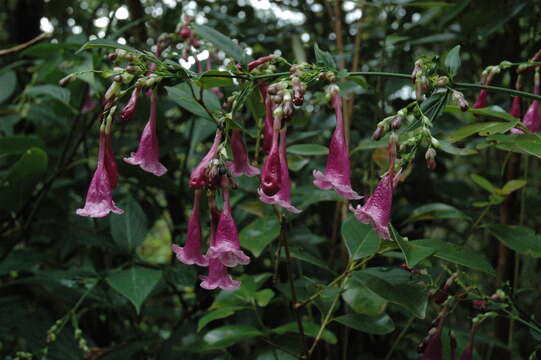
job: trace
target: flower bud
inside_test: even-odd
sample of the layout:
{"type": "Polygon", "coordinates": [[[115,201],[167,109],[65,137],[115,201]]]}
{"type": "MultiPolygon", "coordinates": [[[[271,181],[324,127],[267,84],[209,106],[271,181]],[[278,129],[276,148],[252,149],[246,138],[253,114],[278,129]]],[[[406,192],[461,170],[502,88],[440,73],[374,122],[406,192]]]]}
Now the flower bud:
{"type": "Polygon", "coordinates": [[[436,156],[436,152],[433,148],[429,148],[426,152],[425,155],[426,163],[428,168],[430,169],[434,169],[436,166],[435,158],[436,156]]]}
{"type": "Polygon", "coordinates": [[[200,41],[198,39],[192,38],[191,40],[191,44],[195,49],[199,49],[201,45],[200,41]]]}
{"type": "Polygon", "coordinates": [[[402,123],[403,118],[402,117],[400,114],[397,114],[393,119],[391,123],[391,127],[394,131],[395,130],[399,129],[402,123]]]}
{"type": "Polygon", "coordinates": [[[188,26],[184,25],[183,25],[178,32],[178,33],[182,38],[187,39],[191,37],[191,30],[188,26]]]}
{"type": "Polygon", "coordinates": [[[445,87],[447,86],[449,82],[449,78],[446,76],[440,76],[436,81],[436,86],[439,87],[445,87]]]}
{"type": "Polygon", "coordinates": [[[71,74],[70,74],[61,79],[58,84],[60,85],[58,86],[64,87],[68,85],[69,83],[75,79],[75,76],[71,74]]]}
{"type": "Polygon", "coordinates": [[[112,62],[113,61],[117,59],[118,55],[118,53],[116,52],[112,52],[107,55],[107,59],[112,62]]]}
{"type": "Polygon", "coordinates": [[[375,141],[379,140],[383,137],[384,133],[384,131],[383,127],[379,126],[378,126],[374,132],[372,136],[372,139],[375,141]]]}
{"type": "Polygon", "coordinates": [[[454,90],[453,93],[453,100],[455,100],[458,104],[460,108],[460,110],[464,112],[468,110],[469,108],[469,104],[467,100],[465,98],[462,92],[461,92],[454,90]]]}

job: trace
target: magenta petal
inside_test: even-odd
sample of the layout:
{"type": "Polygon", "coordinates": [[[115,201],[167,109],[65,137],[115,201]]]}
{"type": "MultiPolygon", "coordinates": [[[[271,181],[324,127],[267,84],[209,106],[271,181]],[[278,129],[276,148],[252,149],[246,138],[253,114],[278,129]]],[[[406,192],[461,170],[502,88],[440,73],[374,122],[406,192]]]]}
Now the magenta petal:
{"type": "Polygon", "coordinates": [[[390,220],[392,204],[392,199],[394,187],[395,174],[389,172],[382,178],[376,187],[373,194],[368,198],[363,206],[358,205],[356,209],[350,206],[350,209],[354,214],[358,221],[367,224],[371,224],[380,236],[386,239],[390,239],[388,227],[390,220]]]}
{"type": "Polygon", "coordinates": [[[211,259],[209,262],[209,271],[208,276],[202,276],[200,277],[202,281],[200,285],[203,289],[212,290],[218,288],[225,290],[237,290],[240,286],[240,281],[233,280],[228,273],[226,268],[219,260],[215,259],[211,259]]]}
{"type": "Polygon", "coordinates": [[[336,127],[331,139],[327,161],[326,169],[324,173],[316,170],[313,174],[315,178],[314,185],[319,188],[325,190],[333,189],[341,196],[347,199],[359,199],[362,197],[351,188],[349,152],[345,137],[344,127],[344,123],[341,106],[342,106],[340,94],[336,93],[332,95],[332,103],[336,113],[336,127]]]}
{"type": "Polygon", "coordinates": [[[108,173],[111,186],[113,189],[117,187],[118,181],[118,168],[112,149],[112,134],[106,134],[106,141],[105,162],[105,166],[108,173]]]}
{"type": "Polygon", "coordinates": [[[150,111],[150,117],[142,133],[139,145],[136,153],[132,153],[129,158],[124,158],[124,162],[134,165],[139,165],[144,170],[157,176],[161,176],[167,172],[167,170],[165,166],[159,162],[159,146],[156,131],[157,107],[157,101],[156,90],[152,90],[151,94],[150,111]]]}
{"type": "Polygon", "coordinates": [[[260,186],[262,190],[266,195],[271,196],[275,195],[280,191],[282,178],[281,172],[280,151],[278,143],[280,125],[280,121],[278,118],[273,121],[275,121],[272,140],[272,145],[268,156],[265,160],[262,169],[260,179],[260,186]]]}
{"type": "Polygon", "coordinates": [[[214,141],[212,147],[196,167],[192,170],[189,181],[189,185],[191,188],[198,189],[208,186],[208,180],[206,174],[207,168],[213,159],[216,157],[221,140],[221,132],[222,131],[218,130],[215,135],[214,141]]]}
{"type": "Polygon", "coordinates": [[[201,191],[196,189],[193,209],[188,224],[188,229],[184,248],[180,247],[175,244],[172,245],[172,249],[175,253],[178,260],[183,263],[188,265],[195,264],[202,266],[208,266],[208,259],[201,254],[201,235],[200,212],[200,207],[201,191]]]}
{"type": "Polygon", "coordinates": [[[539,132],[540,128],[541,122],[539,111],[539,100],[534,100],[530,106],[525,114],[523,119],[523,123],[531,132],[535,133],[539,132]]]}
{"type": "Polygon", "coordinates": [[[100,131],[100,141],[97,167],[90,184],[87,194],[84,208],[77,209],[75,214],[82,216],[86,216],[98,218],[106,216],[111,212],[122,214],[123,210],[117,207],[112,198],[112,188],[108,172],[105,165],[106,160],[107,136],[104,131],[100,131]]]}
{"type": "Polygon", "coordinates": [[[476,109],[481,108],[485,108],[487,105],[488,90],[481,90],[476,100],[476,101],[472,107],[472,108],[476,109]]]}
{"type": "Polygon", "coordinates": [[[140,93],[141,89],[140,87],[135,87],[132,92],[129,100],[125,107],[121,110],[120,115],[121,119],[125,121],[128,121],[132,119],[135,113],[138,97],[140,93]]]}
{"type": "Polygon", "coordinates": [[[248,154],[239,130],[233,130],[230,140],[233,156],[233,162],[227,162],[226,165],[230,170],[233,175],[237,177],[242,175],[251,176],[255,176],[260,174],[260,170],[249,163],[248,154]]]}
{"type": "Polygon", "coordinates": [[[264,84],[260,86],[260,91],[264,100],[265,104],[265,117],[263,133],[263,151],[266,155],[270,152],[272,144],[273,132],[273,116],[272,103],[270,95],[269,96],[267,92],[267,88],[264,84]]]}

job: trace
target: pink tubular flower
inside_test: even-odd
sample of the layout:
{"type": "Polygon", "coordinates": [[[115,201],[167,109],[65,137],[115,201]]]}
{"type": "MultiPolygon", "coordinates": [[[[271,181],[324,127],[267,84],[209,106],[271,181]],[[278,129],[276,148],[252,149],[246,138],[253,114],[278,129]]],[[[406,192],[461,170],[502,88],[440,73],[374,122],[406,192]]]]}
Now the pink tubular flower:
{"type": "Polygon", "coordinates": [[[110,129],[110,122],[106,128],[106,138],[105,161],[105,167],[108,173],[109,179],[112,189],[116,188],[118,183],[118,168],[112,149],[112,135],[110,129]]]}
{"type": "Polygon", "coordinates": [[[444,319],[444,317],[441,317],[438,322],[438,324],[436,328],[431,329],[431,333],[426,341],[426,342],[421,360],[442,360],[443,358],[442,348],[441,335],[444,319]]]}
{"type": "Polygon", "coordinates": [[[222,180],[223,202],[224,200],[223,210],[220,216],[216,231],[215,238],[208,249],[207,256],[208,260],[217,259],[224,265],[228,267],[234,267],[240,264],[245,265],[249,263],[250,259],[240,248],[240,243],[238,233],[231,211],[227,177],[223,175],[222,180]]]}
{"type": "Polygon", "coordinates": [[[129,158],[124,158],[124,162],[134,165],[139,165],[144,170],[157,176],[161,176],[167,172],[167,170],[164,165],[159,162],[159,146],[156,131],[157,109],[157,98],[156,91],[155,89],[151,91],[150,110],[150,117],[142,133],[139,145],[136,153],[132,153],[129,158]]]}
{"type": "Polygon", "coordinates": [[[286,127],[280,131],[280,147],[279,154],[281,169],[281,186],[279,192],[272,196],[268,196],[259,188],[258,192],[260,200],[268,204],[275,204],[284,208],[293,213],[298,213],[303,212],[291,204],[291,196],[290,198],[291,184],[289,175],[286,151],[286,127]]]}
{"type": "Polygon", "coordinates": [[[359,205],[354,209],[350,204],[350,209],[354,214],[358,221],[367,224],[371,224],[379,235],[385,239],[390,239],[388,227],[390,220],[392,205],[392,198],[395,185],[399,177],[400,173],[394,174],[391,170],[380,180],[373,193],[366,201],[362,207],[359,205]]]}
{"type": "Polygon", "coordinates": [[[211,259],[208,266],[209,270],[208,276],[201,276],[201,280],[203,280],[200,285],[203,289],[212,290],[218,288],[225,290],[237,290],[240,286],[240,281],[233,280],[227,271],[226,267],[217,259],[211,259]]]}
{"type": "MultiPolygon", "coordinates": [[[[541,118],[539,112],[539,107],[540,103],[539,100],[534,100],[529,107],[524,116],[522,120],[523,125],[529,130],[534,133],[539,132],[541,125],[541,118]]],[[[539,69],[536,68],[534,79],[534,94],[539,95],[540,79],[539,69]]],[[[520,134],[524,132],[518,129],[512,129],[511,131],[516,134],[520,134]]]]}
{"type": "Polygon", "coordinates": [[[261,173],[260,182],[261,189],[264,194],[268,196],[272,196],[276,194],[280,191],[282,178],[281,175],[281,168],[279,150],[278,141],[281,122],[279,118],[274,118],[272,142],[271,148],[268,156],[265,160],[261,173]]]}
{"type": "Polygon", "coordinates": [[[209,186],[209,180],[207,177],[207,168],[212,161],[216,157],[218,150],[222,137],[221,130],[218,129],[215,136],[213,144],[211,148],[196,167],[195,167],[190,176],[189,182],[189,186],[194,189],[198,189],[209,186]]]}
{"type": "Polygon", "coordinates": [[[230,140],[230,142],[233,154],[233,162],[227,162],[226,165],[230,170],[233,175],[237,177],[242,175],[251,176],[255,176],[260,174],[260,170],[249,163],[248,154],[240,133],[240,131],[235,129],[232,133],[230,140]]]}
{"type": "Polygon", "coordinates": [[[100,131],[99,149],[97,166],[89,187],[87,194],[84,208],[77,209],[75,214],[82,216],[86,216],[98,218],[108,215],[111,211],[118,214],[122,214],[123,210],[117,207],[112,199],[112,186],[109,176],[110,176],[106,166],[107,136],[104,125],[100,131]]]}
{"type": "Polygon", "coordinates": [[[272,145],[273,131],[273,114],[271,97],[267,92],[267,85],[260,85],[260,91],[264,100],[265,104],[265,117],[263,133],[263,151],[265,154],[269,154],[272,145]]]}
{"type": "Polygon", "coordinates": [[[172,245],[172,249],[179,261],[185,264],[191,265],[192,264],[196,264],[200,266],[208,266],[208,259],[201,254],[201,235],[200,212],[200,208],[201,190],[196,190],[195,195],[193,209],[188,224],[188,230],[184,247],[181,247],[175,244],[172,245]]]}
{"type": "MultiPolygon", "coordinates": [[[[516,118],[521,118],[521,98],[517,96],[514,96],[512,100],[512,105],[509,114],[515,117],[516,118]]],[[[510,133],[517,134],[521,134],[524,132],[523,131],[516,128],[512,128],[510,133]]]]}
{"type": "Polygon", "coordinates": [[[129,100],[125,107],[121,110],[120,115],[121,119],[125,121],[130,121],[133,117],[134,116],[137,104],[138,97],[142,89],[138,86],[134,88],[132,92],[129,100]]]}
{"type": "Polygon", "coordinates": [[[481,90],[477,98],[476,97],[476,101],[472,107],[472,108],[476,109],[481,108],[485,108],[487,105],[487,98],[488,94],[487,90],[481,90]]]}
{"type": "Polygon", "coordinates": [[[259,66],[276,58],[276,56],[274,55],[270,55],[262,57],[248,63],[248,71],[251,71],[259,66]]]}
{"type": "Polygon", "coordinates": [[[360,199],[361,197],[351,188],[349,153],[345,137],[341,97],[337,89],[331,89],[332,95],[332,104],[336,113],[336,127],[330,142],[329,151],[325,173],[315,170],[313,174],[315,178],[314,185],[319,188],[325,190],[334,189],[339,195],[347,199],[360,199]]]}

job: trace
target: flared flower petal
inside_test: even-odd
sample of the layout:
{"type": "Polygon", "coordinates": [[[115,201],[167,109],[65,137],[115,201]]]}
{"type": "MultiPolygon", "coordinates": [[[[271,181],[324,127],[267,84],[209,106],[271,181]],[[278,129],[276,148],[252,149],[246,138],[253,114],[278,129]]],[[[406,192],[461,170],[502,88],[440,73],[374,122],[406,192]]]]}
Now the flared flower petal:
{"type": "Polygon", "coordinates": [[[100,133],[99,149],[97,167],[92,178],[87,194],[84,208],[77,209],[75,214],[82,216],[86,216],[98,218],[106,216],[111,212],[122,214],[123,210],[117,207],[115,203],[112,199],[112,189],[113,189],[106,166],[107,136],[103,128],[100,133]]]}
{"type": "Polygon", "coordinates": [[[179,261],[185,264],[191,265],[192,264],[196,264],[200,266],[208,266],[208,260],[201,252],[201,234],[200,211],[201,190],[196,190],[195,193],[194,203],[192,213],[189,219],[187,232],[185,246],[181,247],[175,244],[172,245],[172,249],[179,261]]]}
{"type": "Polygon", "coordinates": [[[389,229],[388,228],[391,216],[392,202],[392,197],[396,182],[400,175],[400,172],[395,175],[391,170],[380,180],[373,193],[366,201],[363,206],[358,205],[355,209],[350,204],[350,209],[354,214],[357,220],[363,223],[372,225],[375,231],[384,239],[390,239],[389,229]]]}
{"type": "Polygon", "coordinates": [[[325,190],[333,189],[341,196],[347,199],[359,199],[362,197],[351,188],[349,152],[345,137],[341,98],[338,91],[333,91],[332,98],[332,104],[335,110],[336,116],[336,127],[331,139],[325,173],[314,169],[314,185],[319,188],[325,190]]]}
{"type": "Polygon", "coordinates": [[[224,175],[222,178],[222,186],[224,202],[223,210],[220,216],[216,231],[215,238],[211,244],[207,252],[207,258],[212,259],[217,259],[224,265],[228,267],[233,267],[240,264],[245,265],[249,263],[250,259],[240,248],[240,243],[237,229],[231,211],[227,179],[224,175]]]}
{"type": "Polygon", "coordinates": [[[151,173],[157,176],[163,176],[167,171],[165,166],[159,162],[159,145],[156,131],[157,109],[157,99],[156,90],[152,90],[150,96],[151,97],[150,104],[150,117],[142,133],[139,145],[136,153],[132,153],[130,157],[124,159],[125,162],[133,165],[139,165],[143,170],[151,173]]]}
{"type": "Polygon", "coordinates": [[[286,149],[286,127],[280,131],[280,145],[279,154],[281,170],[281,186],[279,192],[272,196],[268,196],[259,188],[258,192],[260,200],[268,204],[280,206],[293,213],[299,213],[303,210],[298,209],[291,204],[291,198],[290,194],[291,188],[291,182],[289,176],[286,149]]]}
{"type": "Polygon", "coordinates": [[[192,171],[189,181],[189,186],[194,189],[200,189],[209,186],[209,180],[207,177],[207,168],[212,161],[216,157],[220,143],[222,138],[221,132],[222,131],[218,130],[215,135],[214,141],[212,147],[199,163],[192,171]]]}
{"type": "Polygon", "coordinates": [[[268,156],[265,160],[262,168],[260,180],[260,185],[262,192],[268,196],[272,196],[278,193],[281,188],[281,179],[282,181],[280,158],[278,142],[281,119],[275,118],[273,125],[273,130],[272,145],[268,156]]]}
{"type": "Polygon", "coordinates": [[[227,271],[226,267],[217,259],[211,259],[209,262],[209,271],[208,276],[202,276],[200,277],[202,281],[200,285],[203,289],[212,290],[218,288],[225,290],[237,290],[240,286],[240,281],[233,280],[227,271]]]}
{"type": "Polygon", "coordinates": [[[248,154],[241,135],[239,130],[233,130],[230,140],[233,156],[233,162],[227,162],[226,165],[230,170],[233,175],[237,177],[242,175],[251,176],[255,176],[260,174],[260,170],[249,163],[248,154]]]}

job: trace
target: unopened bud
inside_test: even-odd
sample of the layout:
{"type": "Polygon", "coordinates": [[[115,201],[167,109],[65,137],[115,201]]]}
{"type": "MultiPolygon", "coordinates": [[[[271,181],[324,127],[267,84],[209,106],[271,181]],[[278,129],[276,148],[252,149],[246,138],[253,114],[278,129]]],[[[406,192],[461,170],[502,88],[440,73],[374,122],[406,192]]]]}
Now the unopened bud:
{"type": "Polygon", "coordinates": [[[426,163],[428,168],[430,169],[434,169],[436,166],[435,158],[436,156],[436,152],[433,148],[429,148],[426,152],[425,155],[426,163]]]}
{"type": "Polygon", "coordinates": [[[453,99],[457,102],[459,106],[461,111],[465,112],[466,111],[469,109],[469,104],[467,100],[465,98],[462,92],[456,91],[457,90],[453,91],[453,99]]]}
{"type": "Polygon", "coordinates": [[[446,76],[440,76],[436,81],[436,86],[439,87],[445,87],[447,86],[449,82],[449,78],[446,76]]]}
{"type": "Polygon", "coordinates": [[[118,55],[118,53],[116,52],[112,52],[107,55],[107,59],[110,61],[113,61],[117,59],[118,55]]]}
{"type": "Polygon", "coordinates": [[[391,123],[391,128],[394,130],[396,130],[400,128],[403,119],[401,115],[396,115],[393,119],[391,123]]]}
{"type": "Polygon", "coordinates": [[[71,75],[73,74],[70,74],[61,79],[58,84],[60,85],[58,86],[64,87],[68,85],[69,83],[75,79],[75,76],[71,75]]]}
{"type": "Polygon", "coordinates": [[[184,25],[185,26],[182,26],[178,32],[178,33],[182,38],[187,39],[191,36],[191,30],[188,26],[184,25]]]}
{"type": "Polygon", "coordinates": [[[486,301],[482,300],[474,300],[472,303],[472,304],[474,308],[482,310],[485,309],[486,305],[486,301]]]}
{"type": "Polygon", "coordinates": [[[109,102],[115,97],[116,97],[120,90],[121,85],[120,82],[114,81],[113,81],[110,86],[106,92],[104,96],[105,102],[109,102]]]}
{"type": "Polygon", "coordinates": [[[192,38],[191,43],[191,44],[195,49],[199,49],[201,45],[200,41],[198,39],[192,38]]]}
{"type": "Polygon", "coordinates": [[[374,132],[372,136],[372,139],[375,141],[379,140],[383,137],[384,133],[384,131],[383,127],[378,126],[374,132]]]}

